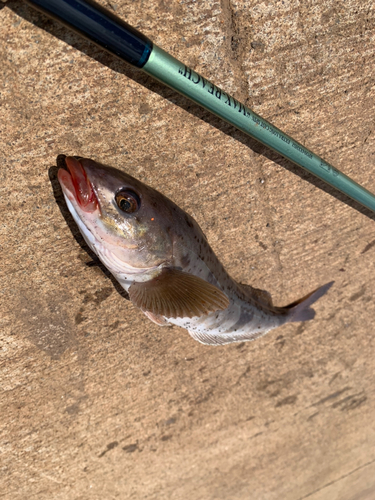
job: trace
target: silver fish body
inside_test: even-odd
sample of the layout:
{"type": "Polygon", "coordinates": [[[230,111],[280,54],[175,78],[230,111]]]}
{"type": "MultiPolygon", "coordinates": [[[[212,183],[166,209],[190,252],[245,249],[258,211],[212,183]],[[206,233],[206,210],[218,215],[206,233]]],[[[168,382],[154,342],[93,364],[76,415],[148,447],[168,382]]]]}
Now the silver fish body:
{"type": "Polygon", "coordinates": [[[145,313],[148,318],[160,325],[172,324],[186,328],[193,338],[204,344],[216,345],[252,340],[285,323],[312,319],[316,313],[310,306],[328,291],[333,282],[328,283],[287,307],[274,307],[269,293],[236,282],[229,276],[209,245],[204,234],[194,219],[162,194],[125,173],[89,159],[65,158],[68,170],[60,169],[58,175],[68,207],[86,242],[121,285],[129,294],[131,301],[145,313]]]}

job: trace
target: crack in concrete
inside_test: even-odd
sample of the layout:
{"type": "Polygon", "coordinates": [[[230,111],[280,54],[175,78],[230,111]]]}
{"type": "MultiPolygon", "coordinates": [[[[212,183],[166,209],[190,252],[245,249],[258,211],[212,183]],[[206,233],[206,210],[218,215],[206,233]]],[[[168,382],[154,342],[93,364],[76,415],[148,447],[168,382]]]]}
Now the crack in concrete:
{"type": "Polygon", "coordinates": [[[244,78],[243,63],[241,53],[239,49],[241,40],[240,35],[240,30],[237,23],[235,10],[232,5],[230,0],[221,0],[222,11],[226,22],[228,38],[230,42],[231,60],[234,62],[233,67],[236,78],[236,83],[239,83],[240,94],[244,96],[245,105],[250,93],[249,85],[246,78],[244,78]]]}
{"type": "MultiPolygon", "coordinates": [[[[231,60],[233,61],[232,66],[236,81],[239,85],[239,89],[240,99],[247,105],[250,94],[250,86],[245,74],[243,67],[243,58],[240,49],[241,36],[240,36],[241,30],[238,23],[235,9],[232,4],[231,0],[221,0],[221,6],[226,25],[226,29],[230,43],[230,49],[232,56],[231,60]]],[[[277,271],[282,271],[283,267],[281,262],[279,245],[277,243],[277,235],[275,234],[274,223],[270,224],[269,247],[275,259],[277,271]]],[[[259,200],[262,200],[261,205],[263,213],[267,222],[273,222],[273,217],[268,193],[264,189],[260,189],[256,182],[255,187],[259,200]]],[[[254,175],[263,179],[265,177],[261,162],[257,161],[257,157],[253,156],[252,160],[256,166],[257,171],[254,175]]]]}
{"type": "Polygon", "coordinates": [[[344,479],[348,477],[354,473],[366,467],[375,463],[375,459],[373,460],[368,462],[362,465],[343,475],[338,478],[311,492],[304,496],[299,498],[298,500],[304,500],[332,485],[343,479],[344,479]]]}

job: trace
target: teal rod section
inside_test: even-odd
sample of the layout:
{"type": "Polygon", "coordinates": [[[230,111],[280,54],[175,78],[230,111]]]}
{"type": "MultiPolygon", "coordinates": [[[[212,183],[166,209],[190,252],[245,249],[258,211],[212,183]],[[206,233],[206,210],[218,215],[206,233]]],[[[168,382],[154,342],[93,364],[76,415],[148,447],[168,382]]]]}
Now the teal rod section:
{"type": "Polygon", "coordinates": [[[176,59],[154,44],[148,60],[141,70],[192,100],[263,144],[267,146],[337,189],[362,205],[375,212],[375,196],[357,183],[273,125],[212,83],[176,59]]]}

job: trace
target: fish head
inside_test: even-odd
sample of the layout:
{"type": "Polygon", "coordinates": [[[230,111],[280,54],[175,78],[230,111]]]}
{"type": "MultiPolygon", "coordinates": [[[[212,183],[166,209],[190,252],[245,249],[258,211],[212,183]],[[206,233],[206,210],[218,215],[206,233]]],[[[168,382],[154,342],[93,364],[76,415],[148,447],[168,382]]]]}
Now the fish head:
{"type": "Polygon", "coordinates": [[[173,253],[173,244],[170,232],[171,220],[173,216],[170,205],[165,202],[166,198],[160,193],[124,172],[97,162],[91,159],[83,158],[78,159],[68,156],[65,160],[67,168],[58,170],[58,176],[68,207],[88,245],[114,274],[131,272],[140,273],[148,269],[154,269],[169,263],[173,253]]]}

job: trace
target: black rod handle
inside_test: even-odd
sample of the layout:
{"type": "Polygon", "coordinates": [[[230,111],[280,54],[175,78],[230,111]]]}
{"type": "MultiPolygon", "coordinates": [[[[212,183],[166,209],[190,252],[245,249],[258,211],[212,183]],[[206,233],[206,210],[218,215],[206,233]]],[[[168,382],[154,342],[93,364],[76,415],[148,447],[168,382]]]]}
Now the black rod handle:
{"type": "Polygon", "coordinates": [[[109,11],[91,0],[25,0],[31,5],[42,12],[64,24],[114,55],[137,67],[142,68],[148,59],[153,47],[152,41],[137,30],[117,17],[109,11]]]}

